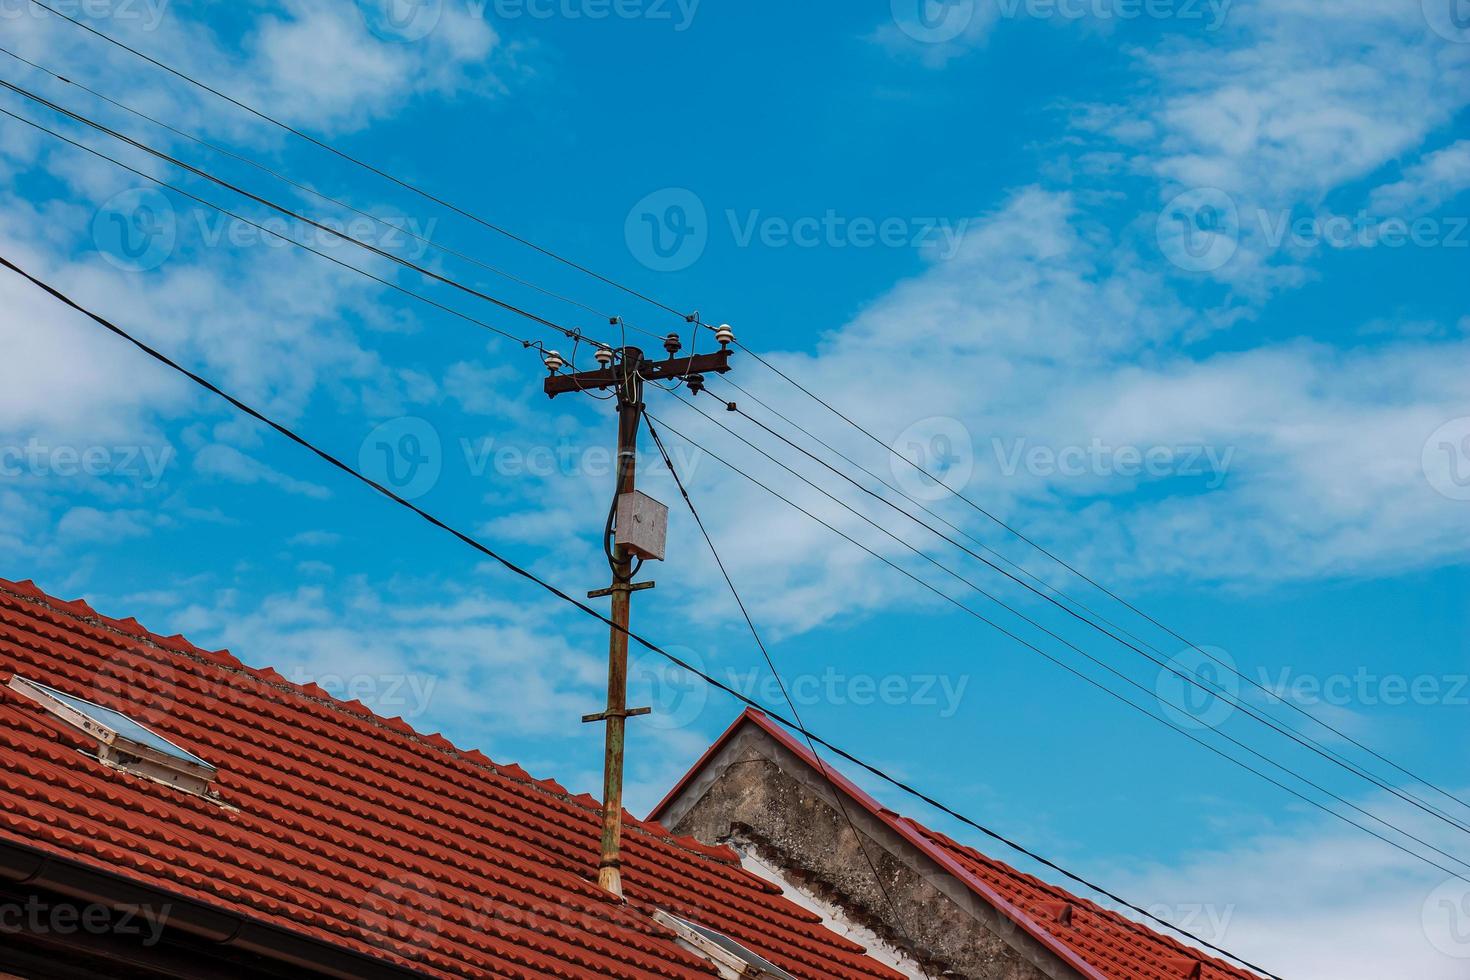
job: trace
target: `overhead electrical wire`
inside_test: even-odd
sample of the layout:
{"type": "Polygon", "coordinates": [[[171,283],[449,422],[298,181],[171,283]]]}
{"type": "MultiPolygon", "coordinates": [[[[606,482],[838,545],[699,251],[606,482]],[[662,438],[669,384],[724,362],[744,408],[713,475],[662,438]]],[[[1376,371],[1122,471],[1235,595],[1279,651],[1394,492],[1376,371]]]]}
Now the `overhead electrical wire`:
{"type": "MultiPolygon", "coordinates": [[[[1196,673],[1183,671],[1175,664],[1130,643],[1079,614],[925,522],[747,414],[735,402],[721,402],[729,411],[746,419],[756,426],[824,467],[866,494],[988,566],[1047,602],[1206,694],[1217,699],[1343,769],[1465,833],[1470,833],[1470,827],[1394,784],[1382,780],[1308,736],[1289,728],[1284,728],[1267,715],[1257,713],[1219,687],[1207,687],[1196,673]]],[[[729,428],[696,408],[702,415],[769,459],[814,487],[882,531],[997,602],[994,597],[858,512],[729,428]]],[[[1056,637],[1054,633],[1029,618],[1010,610],[1030,624],[1056,637]]]]}
{"type": "MultiPolygon", "coordinates": [[[[1113,698],[1170,728],[1239,767],[1263,779],[1304,802],[1372,836],[1405,854],[1453,877],[1470,883],[1470,876],[1443,865],[1361,824],[1238,759],[1113,690],[928,582],[881,553],[876,551],[713,452],[666,421],[655,417],[659,424],[698,450],[826,528],[948,603],[989,626],[1007,638],[1023,646],[1113,698]]],[[[1374,818],[1407,838],[1438,852],[1438,848],[1389,823],[1374,818]]],[[[1258,753],[1219,730],[1215,733],[1259,756],[1258,753]]],[[[1302,776],[1295,777],[1315,789],[1322,789],[1302,776]]],[[[1467,863],[1452,855],[1445,854],[1458,863],[1467,863]]],[[[1187,709],[1164,702],[1188,714],[1187,709]]],[[[1114,673],[1107,665],[1093,661],[1114,673]]]]}
{"type": "Polygon", "coordinates": [[[196,176],[202,178],[291,219],[295,220],[431,279],[558,332],[571,339],[586,336],[579,330],[571,329],[523,308],[428,268],[279,204],[91,119],[1,78],[0,87],[53,110],[81,124],[118,140],[196,176]]]}
{"type": "Polygon", "coordinates": [[[217,97],[256,117],[316,146],[341,159],[388,181],[395,185],[517,243],[645,302],[687,319],[687,315],[637,290],[602,275],[571,259],[521,236],[504,227],[466,210],[410,181],[401,178],[221,91],[71,16],[40,0],[30,0],[34,5],[192,85],[217,97]]]}
{"type": "MultiPolygon", "coordinates": [[[[780,378],[878,445],[888,454],[897,458],[944,490],[1061,567],[1134,613],[1253,687],[1272,700],[1284,705],[1337,737],[1358,748],[1404,775],[1431,789],[1448,800],[1470,810],[1470,803],[1390,759],[1257,680],[1195,642],[1188,639],[1084,573],[967,496],[950,487],[938,476],[903,454],[746,346],[736,341],[735,345],[780,378]]],[[[823,442],[810,432],[802,429],[808,436],[823,442]]]]}
{"type": "Polygon", "coordinates": [[[522,578],[534,584],[588,616],[628,636],[631,640],[745,705],[757,709],[789,729],[815,741],[830,752],[978,832],[1099,895],[1201,946],[1274,980],[1284,979],[1225,949],[1188,932],[990,828],[983,825],[805,728],[703,671],[611,619],[527,569],[515,563],[468,534],[457,529],[374,480],[292,430],[241,401],[116,325],[0,255],[1,264],[67,307],[74,310],[153,359],[219,397],[239,411],[265,425],[336,470],[362,484],[522,578]]]}
{"type": "MultiPolygon", "coordinates": [[[[794,508],[978,620],[1085,680],[1126,704],[1139,710],[1168,727],[1301,799],[1390,844],[1399,845],[1230,756],[1193,735],[1064,664],[1038,647],[875,551],[712,452],[706,447],[668,426],[691,445],[794,508]]],[[[760,450],[752,447],[846,510],[1010,613],[1087,660],[1147,695],[1186,715],[1193,715],[1185,706],[1177,704],[1150,690],[1133,678],[1022,613],[976,584],[955,572],[855,509],[760,450]]],[[[1469,862],[1377,815],[1290,768],[1217,727],[1215,734],[1278,770],[1388,829],[1470,870],[1469,862]]],[[[1438,869],[1460,877],[1465,876],[1400,846],[1404,852],[1420,858],[1438,869]]]]}
{"type": "MultiPolygon", "coordinates": [[[[772,676],[775,680],[791,716],[804,731],[805,723],[781,673],[778,669],[708,530],[652,421],[645,418],[650,436],[710,551],[772,676]]],[[[888,906],[894,922],[910,949],[917,951],[917,947],[907,929],[891,894],[869,852],[844,800],[844,793],[837,791],[834,796],[837,806],[854,839],[875,883],[888,906]]],[[[822,777],[832,783],[832,776],[813,739],[807,734],[805,740],[822,777]]],[[[931,976],[915,955],[915,962],[925,977],[931,976]]]]}
{"type": "MultiPolygon", "coordinates": [[[[552,259],[695,325],[695,329],[717,329],[701,320],[697,313],[689,314],[540,245],[282,121],[79,20],[40,0],[29,0],[32,4],[192,85],[215,96],[252,115],[396,185],[552,259]]],[[[1470,809],[1470,803],[1390,759],[1327,722],[1194,643],[1089,576],[964,495],[946,485],[926,469],[901,454],[838,409],[743,344],[736,342],[736,346],[802,393],[1001,527],[1075,576],[1265,694],[1389,766],[1453,802],[1470,809]]],[[[656,337],[652,331],[640,330],[656,337]]]]}
{"type": "Polygon", "coordinates": [[[78,89],[103,102],[207,149],[253,168],[297,190],[407,236],[436,250],[474,265],[526,288],[610,321],[611,315],[572,297],[559,293],[453,248],[436,242],[388,219],[354,206],[317,190],[254,159],[161,120],[138,109],[0,46],[1,53],[68,86],[78,89]]]}
{"type": "Polygon", "coordinates": [[[465,321],[514,342],[527,349],[545,350],[542,342],[529,340],[413,291],[401,285],[379,277],[368,271],[344,261],[196,195],[184,189],[155,177],[25,117],[0,107],[0,115],[16,120],[120,168],[175,194],[214,210],[223,215],[324,259],[340,267],[407,296],[416,301],[465,321]]]}

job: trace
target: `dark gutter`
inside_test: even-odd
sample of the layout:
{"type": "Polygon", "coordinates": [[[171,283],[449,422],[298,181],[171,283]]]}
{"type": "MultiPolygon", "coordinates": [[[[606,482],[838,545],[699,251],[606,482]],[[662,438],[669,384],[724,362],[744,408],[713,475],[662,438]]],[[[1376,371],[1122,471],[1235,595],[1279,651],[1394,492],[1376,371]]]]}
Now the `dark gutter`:
{"type": "Polygon", "coordinates": [[[167,929],[177,930],[217,947],[251,953],[290,967],[337,980],[419,980],[427,974],[225,910],[148,885],[133,882],[116,873],[94,869],[67,858],[56,857],[25,844],[0,839],[0,880],[14,885],[43,890],[118,910],[128,907],[168,908],[167,929]]]}

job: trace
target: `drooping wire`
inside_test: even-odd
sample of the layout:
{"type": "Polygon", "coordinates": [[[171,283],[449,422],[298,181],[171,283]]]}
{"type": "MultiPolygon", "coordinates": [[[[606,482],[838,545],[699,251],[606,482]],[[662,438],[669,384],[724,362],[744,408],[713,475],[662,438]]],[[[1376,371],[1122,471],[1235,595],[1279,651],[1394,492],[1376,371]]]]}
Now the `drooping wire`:
{"type": "Polygon", "coordinates": [[[418,241],[438,251],[467,262],[517,284],[605,319],[610,319],[609,315],[579,300],[554,291],[446,245],[434,241],[390,220],[332,197],[292,178],[256,160],[185,130],[180,129],[149,114],[28,59],[0,45],[0,52],[64,84],[78,89],[101,101],[207,149],[249,166],[295,189],[418,241]]]}
{"type": "MultiPolygon", "coordinates": [[[[938,486],[1073,575],[1095,588],[1111,599],[1242,680],[1272,700],[1284,705],[1339,738],[1366,752],[1371,756],[1450,801],[1470,810],[1470,803],[1397,763],[1291,700],[1169,627],[1057,555],[966,495],[950,487],[939,477],[906,456],[747,346],[735,341],[734,345],[806,396],[938,486]]],[[[822,445],[828,445],[806,429],[801,430],[822,445]]]]}
{"type": "Polygon", "coordinates": [[[580,331],[568,328],[523,308],[423,266],[263,197],[82,115],[0,78],[0,87],[47,107],[83,125],[114,138],[196,176],[202,178],[291,219],[300,222],[419,274],[558,332],[572,340],[581,335],[580,331]]]}
{"type": "MultiPolygon", "coordinates": [[[[710,535],[652,421],[647,420],[650,435],[704,539],[778,688],[794,720],[804,729],[805,722],[752,617],[710,535]]],[[[846,823],[870,872],[888,907],[893,920],[909,949],[914,951],[916,964],[918,959],[918,948],[904,924],[903,919],[891,894],[869,852],[862,835],[851,816],[843,798],[845,794],[839,789],[834,794],[841,816],[846,823]]],[[[831,774],[822,758],[813,739],[806,737],[806,741],[823,779],[833,783],[831,774]]],[[[920,971],[929,976],[922,963],[918,963],[920,971]]]]}
{"type": "Polygon", "coordinates": [[[0,107],[0,114],[25,124],[175,194],[216,211],[225,216],[326,260],[342,268],[402,294],[416,301],[465,321],[518,344],[527,349],[547,350],[542,342],[527,339],[439,302],[335,257],[230,210],[215,204],[184,189],[155,177],[27,118],[0,107]]]}
{"type": "MultiPolygon", "coordinates": [[[[659,424],[683,439],[693,447],[834,533],[948,603],[1113,698],[1168,727],[1203,747],[1314,807],[1443,872],[1470,883],[1470,877],[1436,862],[1330,808],[1199,738],[1194,734],[1121,695],[957,599],[843,531],[695,441],[664,420],[658,419],[659,424]]],[[[1218,729],[1217,734],[1288,773],[1308,785],[1361,812],[1360,808],[1275,762],[1218,729]]],[[[1462,864],[1466,862],[1371,814],[1366,815],[1409,839],[1462,864]]],[[[1157,696],[1107,664],[1061,639],[1080,655],[1153,696],[1157,696]]],[[[1188,714],[1188,710],[1165,700],[1167,705],[1188,714]]]]}
{"type": "Polygon", "coordinates": [[[542,246],[428,191],[419,185],[401,178],[283,121],[268,114],[85,23],[40,0],[30,0],[36,6],[190,84],[353,165],[391,182],[395,185],[517,243],[632,296],[679,316],[685,315],[639,291],[600,274],[548,248],[542,246]]]}
{"type": "Polygon", "coordinates": [[[750,708],[759,710],[785,727],[817,742],[830,752],[978,832],[1099,895],[1201,946],[1274,980],[1284,979],[1214,944],[1181,929],[1158,916],[1050,860],[1010,838],[983,825],[816,734],[754,700],[606,616],[527,569],[523,568],[468,534],[457,529],[375,481],[279,422],[271,419],[74,300],[0,255],[0,266],[11,270],[67,307],[79,313],[167,367],[219,397],[244,414],[259,421],[331,467],[405,509],[518,576],[534,584],[588,616],[628,636],[634,642],[750,708]]]}
{"type": "MultiPolygon", "coordinates": [[[[1280,725],[1268,715],[1258,714],[1218,685],[1207,686],[1197,673],[1184,670],[1171,661],[1162,660],[1094,623],[905,510],[743,412],[735,402],[722,402],[730,412],[739,415],[826,468],[868,495],[990,567],[1039,597],[1206,694],[1215,698],[1343,769],[1465,833],[1470,833],[1470,827],[1397,786],[1356,765],[1310,737],[1280,725]]],[[[1009,610],[1020,618],[1079,652],[1077,647],[1035,621],[1025,616],[840,500],[689,402],[684,402],[708,420],[824,494],[907,548],[1009,610]]]]}
{"type": "MultiPolygon", "coordinates": [[[[687,314],[647,294],[601,274],[483,218],[259,110],[39,0],[30,0],[34,5],[188,83],[227,102],[350,163],[537,252],[664,311],[711,331],[717,329],[693,314],[687,314]]],[[[917,463],[901,455],[861,425],[738,341],[735,345],[829,411],[1006,530],[1054,562],[1141,617],[1274,699],[1451,801],[1470,809],[1470,804],[1360,742],[1222,660],[1126,600],[962,494],[958,493],[917,463]]]]}

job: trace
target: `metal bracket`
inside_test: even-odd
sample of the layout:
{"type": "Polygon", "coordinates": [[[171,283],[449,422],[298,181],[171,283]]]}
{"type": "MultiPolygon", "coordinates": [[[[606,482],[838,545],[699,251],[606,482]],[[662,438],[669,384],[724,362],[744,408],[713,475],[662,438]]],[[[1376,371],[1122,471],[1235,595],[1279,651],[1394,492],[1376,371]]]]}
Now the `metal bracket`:
{"type": "Polygon", "coordinates": [[[616,583],[608,588],[587,592],[587,598],[592,599],[606,597],[622,592],[630,593],[654,588],[657,583],[650,581],[642,583],[616,583]]]}
{"type": "Polygon", "coordinates": [[[593,723],[605,721],[615,717],[628,718],[651,714],[652,709],[647,707],[639,708],[624,709],[620,711],[610,710],[590,715],[583,716],[582,723],[593,723]]]}

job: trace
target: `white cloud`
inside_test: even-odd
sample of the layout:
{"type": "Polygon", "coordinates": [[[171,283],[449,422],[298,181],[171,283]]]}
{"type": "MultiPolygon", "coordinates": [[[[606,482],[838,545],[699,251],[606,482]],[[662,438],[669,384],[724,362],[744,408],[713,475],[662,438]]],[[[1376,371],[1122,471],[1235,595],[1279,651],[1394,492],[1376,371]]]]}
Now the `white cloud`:
{"type": "MultiPolygon", "coordinates": [[[[1199,934],[1282,976],[1375,980],[1387,977],[1412,977],[1416,980],[1462,980],[1470,966],[1470,885],[1418,862],[1350,828],[1323,817],[1306,820],[1297,828],[1267,831],[1226,850],[1203,851],[1170,867],[1124,867],[1110,872],[1109,879],[1122,894],[1199,934]]],[[[1381,799],[1370,805],[1392,815],[1392,821],[1454,853],[1459,845],[1406,807],[1391,808],[1381,799]]]]}
{"type": "Polygon", "coordinates": [[[1369,210],[1376,216],[1383,217],[1391,215],[1414,216],[1429,212],[1470,188],[1470,140],[1461,140],[1428,154],[1404,171],[1402,180],[1376,188],[1370,199],[1369,210]]]}
{"type": "Polygon", "coordinates": [[[194,471],[200,475],[248,485],[262,483],[276,487],[288,493],[305,496],[315,499],[328,499],[331,492],[323,486],[291,477],[232,447],[216,443],[203,447],[194,457],[194,471]]]}

